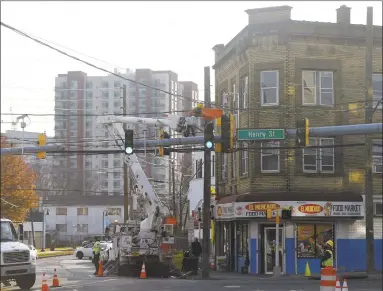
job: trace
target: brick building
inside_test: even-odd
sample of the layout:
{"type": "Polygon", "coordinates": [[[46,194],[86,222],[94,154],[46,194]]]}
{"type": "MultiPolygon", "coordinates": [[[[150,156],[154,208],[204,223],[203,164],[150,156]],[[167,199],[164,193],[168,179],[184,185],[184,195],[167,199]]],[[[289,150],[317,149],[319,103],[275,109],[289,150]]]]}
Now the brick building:
{"type": "MultiPolygon", "coordinates": [[[[216,154],[216,180],[217,192],[220,198],[217,203],[217,236],[217,256],[229,250],[231,257],[229,269],[241,272],[246,256],[250,257],[249,273],[271,273],[273,269],[271,249],[276,236],[275,228],[265,218],[265,209],[277,204],[294,206],[293,221],[298,215],[300,220],[281,224],[282,260],[282,272],[291,274],[304,272],[305,263],[309,262],[312,272],[319,272],[319,247],[312,248],[313,241],[319,244],[318,237],[322,236],[322,240],[333,239],[335,244],[335,261],[338,267],[350,271],[366,269],[363,201],[365,158],[364,146],[299,150],[271,148],[294,146],[294,140],[284,140],[277,142],[249,142],[236,145],[250,148],[250,151],[239,151],[232,154],[216,154]],[[360,252],[360,256],[351,262],[348,258],[350,253],[360,252]],[[321,206],[304,213],[305,204],[321,206]],[[359,215],[354,215],[347,210],[359,208],[359,215]],[[331,208],[332,214],[325,213],[327,204],[331,208]],[[343,208],[344,212],[335,210],[338,206],[343,208]]],[[[307,117],[311,127],[365,123],[364,111],[366,26],[350,24],[350,8],[343,6],[337,9],[337,23],[327,23],[292,20],[290,6],[246,10],[249,20],[248,25],[226,45],[220,44],[214,46],[215,58],[216,102],[235,115],[237,128],[295,128],[296,120],[307,117]]],[[[382,99],[382,26],[374,26],[373,65],[373,107],[382,99]]],[[[382,215],[382,147],[374,146],[374,206],[376,216],[382,215]]],[[[364,136],[349,136],[311,139],[310,144],[319,146],[364,143],[364,136]]],[[[376,217],[374,225],[375,233],[375,267],[382,270],[381,218],[376,217]]],[[[374,115],[373,122],[382,122],[381,102],[374,115]]],[[[374,145],[382,144],[381,135],[371,136],[374,145]]]]}

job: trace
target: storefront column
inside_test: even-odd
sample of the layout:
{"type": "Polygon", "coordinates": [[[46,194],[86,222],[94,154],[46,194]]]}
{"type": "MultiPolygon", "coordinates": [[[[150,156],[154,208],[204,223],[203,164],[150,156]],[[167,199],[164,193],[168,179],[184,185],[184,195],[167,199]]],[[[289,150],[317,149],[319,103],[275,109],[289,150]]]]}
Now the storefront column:
{"type": "Polygon", "coordinates": [[[258,261],[258,223],[254,221],[249,221],[249,250],[250,260],[249,273],[252,274],[257,274],[258,272],[258,265],[257,267],[258,261]]]}
{"type": "Polygon", "coordinates": [[[285,259],[284,270],[281,270],[284,272],[289,275],[298,273],[297,272],[296,267],[296,237],[295,224],[291,223],[286,223],[285,226],[285,244],[284,255],[285,259]]]}
{"type": "Polygon", "coordinates": [[[235,257],[234,264],[234,269],[237,273],[238,271],[238,242],[237,237],[238,239],[237,230],[237,222],[235,221],[233,222],[234,226],[234,259],[235,257]]]}

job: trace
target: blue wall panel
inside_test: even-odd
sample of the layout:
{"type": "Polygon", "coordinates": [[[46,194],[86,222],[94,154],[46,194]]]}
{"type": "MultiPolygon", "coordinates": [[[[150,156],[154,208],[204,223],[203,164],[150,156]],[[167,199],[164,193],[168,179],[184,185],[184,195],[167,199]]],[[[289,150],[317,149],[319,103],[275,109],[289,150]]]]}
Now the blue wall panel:
{"type": "Polygon", "coordinates": [[[285,242],[286,258],[286,273],[289,274],[295,274],[295,253],[294,249],[295,243],[295,239],[293,238],[286,238],[285,242]]]}
{"type": "Polygon", "coordinates": [[[257,239],[250,239],[250,252],[251,250],[250,259],[250,273],[252,274],[256,274],[257,266],[257,239]]]}
{"type": "MultiPolygon", "coordinates": [[[[345,272],[362,272],[367,270],[366,263],[366,239],[337,239],[337,250],[338,262],[337,266],[340,271],[345,272]]],[[[377,271],[382,271],[382,239],[374,239],[375,250],[375,267],[377,271]]]]}
{"type": "Polygon", "coordinates": [[[309,264],[310,271],[312,275],[316,274],[320,274],[320,259],[304,258],[300,259],[297,259],[297,273],[303,275],[305,272],[306,262],[310,263],[309,264]]]}

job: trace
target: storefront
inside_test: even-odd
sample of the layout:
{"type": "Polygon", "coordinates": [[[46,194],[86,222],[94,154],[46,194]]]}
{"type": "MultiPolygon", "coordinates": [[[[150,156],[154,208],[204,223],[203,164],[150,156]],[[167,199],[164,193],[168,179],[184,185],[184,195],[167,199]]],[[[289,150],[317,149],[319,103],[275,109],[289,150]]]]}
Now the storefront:
{"type": "MultiPolygon", "coordinates": [[[[248,272],[252,274],[272,274],[276,255],[278,254],[283,274],[304,274],[306,262],[308,263],[313,274],[319,273],[322,245],[328,240],[332,240],[334,244],[334,252],[335,266],[346,271],[360,264],[365,265],[365,257],[363,262],[350,262],[348,258],[350,249],[345,246],[350,245],[350,240],[365,238],[364,225],[364,204],[362,196],[351,192],[333,193],[275,193],[251,194],[227,196],[218,200],[215,206],[216,236],[217,247],[216,251],[219,258],[225,257],[227,262],[227,270],[239,272],[248,272]],[[279,226],[279,237],[280,247],[278,252],[275,247],[276,233],[275,217],[277,213],[276,209],[292,208],[292,220],[281,220],[279,226]],[[267,220],[266,215],[267,209],[272,209],[273,218],[267,220]]],[[[358,256],[359,260],[363,260],[362,256],[358,256]]],[[[365,248],[361,251],[365,254],[365,248]]]]}

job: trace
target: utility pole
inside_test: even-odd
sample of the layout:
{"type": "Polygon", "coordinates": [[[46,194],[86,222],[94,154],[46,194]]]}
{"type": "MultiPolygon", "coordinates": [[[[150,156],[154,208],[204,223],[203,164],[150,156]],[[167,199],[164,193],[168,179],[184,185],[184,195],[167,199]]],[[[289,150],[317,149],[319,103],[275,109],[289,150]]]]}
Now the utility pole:
{"type": "MultiPolygon", "coordinates": [[[[211,150],[205,148],[204,155],[204,176],[203,215],[203,228],[202,253],[203,257],[202,270],[202,278],[209,278],[210,274],[210,217],[211,179],[211,150]]],[[[210,67],[206,66],[208,67],[204,67],[204,105],[207,109],[211,107],[210,76],[210,67]]],[[[205,128],[209,121],[205,121],[205,128]]]]}
{"type": "MultiPolygon", "coordinates": [[[[369,274],[373,272],[375,268],[374,253],[374,238],[373,215],[373,186],[372,163],[372,144],[371,137],[365,134],[365,152],[366,156],[365,181],[365,194],[366,216],[366,253],[367,273],[369,274]]],[[[373,37],[373,7],[367,7],[366,43],[365,66],[365,123],[367,124],[372,123],[373,112],[372,108],[373,104],[372,89],[372,76],[373,72],[372,65],[373,37]]]]}
{"type": "MultiPolygon", "coordinates": [[[[124,161],[123,170],[123,176],[124,196],[124,222],[125,222],[130,219],[129,214],[129,181],[128,166],[124,161]]],[[[127,89],[125,83],[122,88],[123,93],[122,100],[123,103],[122,110],[123,115],[126,116],[127,112],[126,108],[127,98],[127,89]]],[[[126,123],[123,124],[124,134],[128,128],[126,123]]],[[[125,156],[124,159],[125,161],[125,156]]]]}
{"type": "Polygon", "coordinates": [[[175,182],[175,171],[174,167],[175,167],[174,161],[171,162],[172,181],[172,206],[173,212],[172,210],[173,217],[177,218],[176,217],[177,214],[176,209],[176,199],[175,182]]]}

